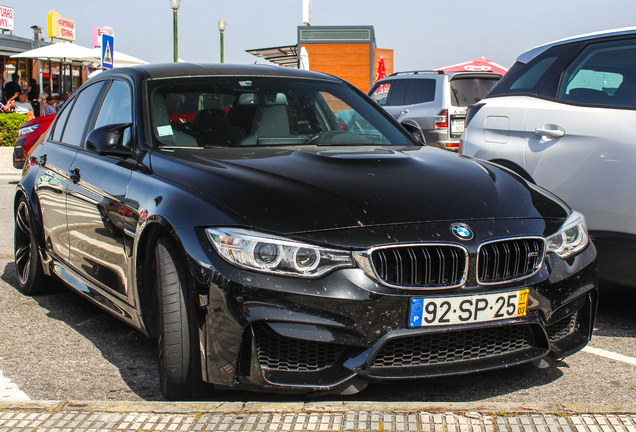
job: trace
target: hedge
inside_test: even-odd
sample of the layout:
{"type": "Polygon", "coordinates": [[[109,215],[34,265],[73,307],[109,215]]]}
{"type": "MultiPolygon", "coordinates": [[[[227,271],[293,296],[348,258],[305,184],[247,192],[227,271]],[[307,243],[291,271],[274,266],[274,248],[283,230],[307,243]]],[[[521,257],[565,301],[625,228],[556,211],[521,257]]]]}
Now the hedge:
{"type": "Polygon", "coordinates": [[[18,130],[28,119],[27,115],[11,113],[13,114],[0,114],[0,146],[13,146],[17,138],[17,134],[18,130]]]}

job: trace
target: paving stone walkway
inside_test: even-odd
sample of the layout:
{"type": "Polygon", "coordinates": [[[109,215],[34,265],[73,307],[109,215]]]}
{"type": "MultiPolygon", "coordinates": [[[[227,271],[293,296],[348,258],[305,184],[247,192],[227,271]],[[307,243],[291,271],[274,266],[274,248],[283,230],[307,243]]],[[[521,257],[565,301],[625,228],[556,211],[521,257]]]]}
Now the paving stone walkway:
{"type": "MultiPolygon", "coordinates": [[[[585,412],[539,412],[546,407],[510,406],[482,406],[480,411],[462,411],[458,405],[449,406],[455,411],[442,411],[445,404],[440,404],[433,410],[429,404],[410,403],[401,405],[376,403],[370,404],[347,403],[330,406],[294,404],[222,404],[181,404],[159,403],[129,407],[136,411],[120,410],[125,404],[92,403],[37,406],[38,402],[28,405],[0,404],[0,432],[29,431],[65,432],[86,431],[258,431],[266,432],[281,431],[411,431],[434,432],[636,432],[636,414],[632,406],[614,408],[577,406],[564,408],[568,410],[577,409],[585,412]],[[588,412],[595,408],[599,413],[588,412]],[[489,411],[500,407],[501,411],[489,411]]],[[[465,404],[467,409],[480,408],[475,404],[465,404]]]]}

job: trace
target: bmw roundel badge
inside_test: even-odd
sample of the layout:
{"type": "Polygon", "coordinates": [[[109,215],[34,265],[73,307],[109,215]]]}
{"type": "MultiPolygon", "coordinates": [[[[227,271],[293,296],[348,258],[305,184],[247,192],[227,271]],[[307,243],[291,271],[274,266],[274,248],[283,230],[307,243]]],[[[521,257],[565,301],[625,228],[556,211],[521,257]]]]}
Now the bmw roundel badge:
{"type": "Polygon", "coordinates": [[[452,223],[451,226],[451,230],[454,235],[461,240],[471,240],[474,236],[474,235],[471,229],[467,224],[461,223],[452,223]]]}

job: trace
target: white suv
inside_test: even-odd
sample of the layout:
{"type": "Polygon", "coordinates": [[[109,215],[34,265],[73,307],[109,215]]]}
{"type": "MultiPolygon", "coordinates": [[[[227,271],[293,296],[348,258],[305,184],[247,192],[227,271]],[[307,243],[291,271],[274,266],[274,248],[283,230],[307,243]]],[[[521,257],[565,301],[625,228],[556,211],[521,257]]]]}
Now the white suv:
{"type": "Polygon", "coordinates": [[[368,94],[388,112],[402,124],[407,118],[415,121],[423,132],[428,145],[450,150],[457,151],[460,137],[464,129],[464,121],[467,107],[481,100],[496,83],[501,78],[500,74],[489,72],[464,72],[446,73],[442,71],[411,71],[396,73],[375,83],[368,94]]]}
{"type": "Polygon", "coordinates": [[[468,109],[465,129],[459,153],[499,162],[554,193],[585,215],[590,233],[598,250],[598,270],[600,279],[636,287],[636,187],[636,62],[636,26],[570,38],[535,48],[519,56],[515,64],[482,102],[468,109]]]}

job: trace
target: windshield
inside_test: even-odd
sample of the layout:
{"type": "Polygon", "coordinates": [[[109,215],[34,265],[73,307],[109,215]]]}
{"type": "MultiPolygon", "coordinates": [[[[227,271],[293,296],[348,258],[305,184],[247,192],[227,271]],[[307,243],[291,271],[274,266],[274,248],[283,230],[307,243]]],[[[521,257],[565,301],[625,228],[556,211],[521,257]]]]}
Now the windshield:
{"type": "Polygon", "coordinates": [[[149,107],[153,137],[157,145],[173,147],[223,147],[246,146],[318,145],[386,145],[409,146],[415,144],[371,104],[345,84],[319,80],[261,77],[196,77],[149,80],[149,107]]]}
{"type": "Polygon", "coordinates": [[[466,107],[475,104],[485,97],[489,91],[493,88],[500,78],[501,76],[497,75],[490,78],[457,78],[450,81],[451,93],[451,102],[453,106],[466,107]]]}

